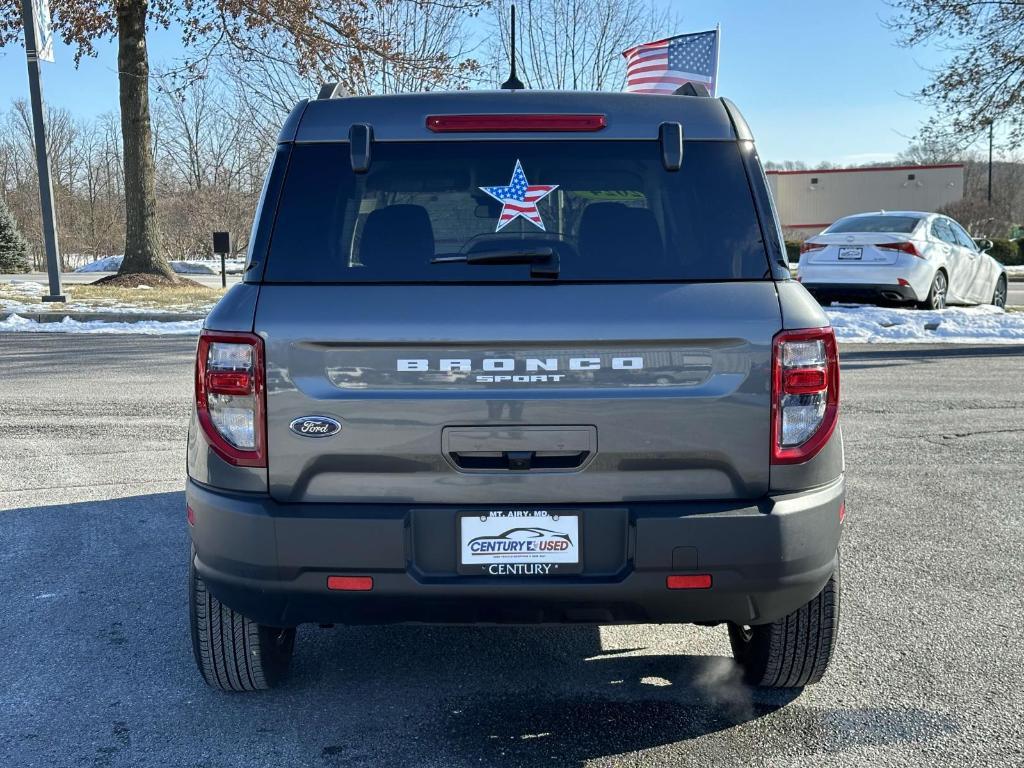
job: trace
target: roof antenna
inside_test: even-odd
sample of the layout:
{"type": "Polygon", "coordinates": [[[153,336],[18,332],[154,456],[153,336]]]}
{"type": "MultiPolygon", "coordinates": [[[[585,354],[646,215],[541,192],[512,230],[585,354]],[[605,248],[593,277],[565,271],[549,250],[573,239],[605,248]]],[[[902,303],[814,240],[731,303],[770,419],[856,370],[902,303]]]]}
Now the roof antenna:
{"type": "Polygon", "coordinates": [[[511,69],[509,78],[500,86],[501,89],[512,90],[521,90],[525,88],[524,84],[518,79],[516,71],[516,8],[514,2],[511,6],[511,69]]]}

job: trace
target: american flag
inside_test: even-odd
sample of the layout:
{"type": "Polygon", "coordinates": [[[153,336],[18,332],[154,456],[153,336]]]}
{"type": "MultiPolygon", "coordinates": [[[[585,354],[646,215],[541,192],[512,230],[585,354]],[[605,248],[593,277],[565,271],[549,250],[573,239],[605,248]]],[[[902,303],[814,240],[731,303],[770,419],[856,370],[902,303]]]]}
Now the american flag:
{"type": "Polygon", "coordinates": [[[687,82],[700,83],[706,85],[711,94],[715,94],[717,83],[717,70],[719,47],[719,29],[682,35],[636,46],[622,53],[627,61],[626,92],[670,94],[687,82]]]}
{"type": "Polygon", "coordinates": [[[559,185],[530,185],[527,180],[519,160],[517,159],[512,177],[507,186],[480,187],[480,189],[492,197],[502,202],[503,206],[495,232],[499,231],[516,218],[521,216],[545,231],[544,224],[537,207],[538,202],[555,189],[559,185]]]}

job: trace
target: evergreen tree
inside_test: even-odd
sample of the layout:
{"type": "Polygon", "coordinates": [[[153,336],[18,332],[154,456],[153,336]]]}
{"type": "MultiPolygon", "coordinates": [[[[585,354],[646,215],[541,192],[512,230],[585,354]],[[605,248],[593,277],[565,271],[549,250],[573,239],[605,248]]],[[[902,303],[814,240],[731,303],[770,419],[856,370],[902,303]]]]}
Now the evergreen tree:
{"type": "Polygon", "coordinates": [[[17,223],[7,206],[2,197],[0,197],[0,273],[12,273],[27,272],[30,268],[29,247],[27,242],[18,229],[17,223]]]}

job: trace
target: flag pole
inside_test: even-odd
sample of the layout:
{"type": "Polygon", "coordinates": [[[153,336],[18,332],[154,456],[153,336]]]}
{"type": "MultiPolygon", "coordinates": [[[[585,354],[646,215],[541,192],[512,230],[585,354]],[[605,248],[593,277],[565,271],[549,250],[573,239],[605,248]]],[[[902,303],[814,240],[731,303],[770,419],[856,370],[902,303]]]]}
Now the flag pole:
{"type": "Polygon", "coordinates": [[[59,250],[54,212],[54,202],[46,136],[39,65],[39,31],[36,24],[36,11],[38,0],[22,0],[22,10],[32,112],[42,220],[42,230],[47,261],[49,285],[49,294],[42,297],[43,302],[65,302],[65,297],[61,292],[61,284],[59,250]]]}
{"type": "Polygon", "coordinates": [[[719,89],[719,66],[721,46],[721,39],[720,22],[716,26],[716,52],[714,82],[714,95],[717,96],[719,89]]]}

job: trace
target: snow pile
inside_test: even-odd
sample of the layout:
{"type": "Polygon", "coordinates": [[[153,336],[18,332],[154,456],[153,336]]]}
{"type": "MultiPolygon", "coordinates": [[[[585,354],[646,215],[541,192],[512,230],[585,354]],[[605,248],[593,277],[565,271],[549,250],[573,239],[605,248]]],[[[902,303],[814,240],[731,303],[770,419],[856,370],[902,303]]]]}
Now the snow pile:
{"type": "Polygon", "coordinates": [[[13,314],[5,320],[0,320],[0,332],[54,332],[95,334],[100,333],[112,333],[154,335],[198,335],[204,320],[167,321],[110,322],[102,321],[77,321],[67,317],[59,322],[40,322],[13,314]]]}
{"type": "Polygon", "coordinates": [[[115,272],[119,269],[123,259],[123,255],[112,255],[87,264],[74,270],[76,272],[115,272]]]}
{"type": "Polygon", "coordinates": [[[170,266],[176,273],[183,274],[220,274],[219,262],[215,271],[211,263],[194,261],[171,261],[170,266]]]}
{"type": "MultiPolygon", "coordinates": [[[[178,272],[185,273],[187,269],[196,269],[195,273],[210,274],[220,274],[221,269],[219,257],[218,259],[196,260],[188,260],[172,262],[172,267],[178,272]]],[[[245,262],[245,258],[227,258],[225,261],[225,270],[226,274],[241,274],[244,270],[245,262]]]]}
{"type": "MultiPolygon", "coordinates": [[[[169,263],[174,272],[181,274],[220,274],[220,269],[219,261],[184,260],[182,261],[176,260],[169,263]]],[[[120,254],[106,257],[85,265],[76,269],[75,272],[117,272],[120,268],[123,258],[120,254]]],[[[244,260],[236,260],[226,261],[226,272],[231,273],[241,273],[244,260]]]]}
{"type": "Polygon", "coordinates": [[[911,309],[892,309],[869,306],[847,306],[839,305],[826,308],[826,312],[840,342],[875,343],[947,343],[1024,344],[1024,313],[1009,313],[989,305],[965,308],[949,308],[938,311],[926,311],[911,309]]]}

